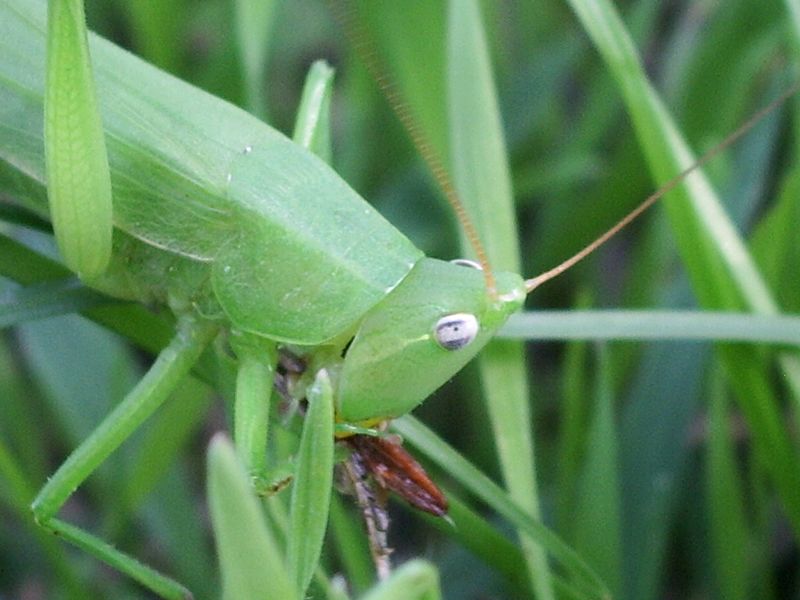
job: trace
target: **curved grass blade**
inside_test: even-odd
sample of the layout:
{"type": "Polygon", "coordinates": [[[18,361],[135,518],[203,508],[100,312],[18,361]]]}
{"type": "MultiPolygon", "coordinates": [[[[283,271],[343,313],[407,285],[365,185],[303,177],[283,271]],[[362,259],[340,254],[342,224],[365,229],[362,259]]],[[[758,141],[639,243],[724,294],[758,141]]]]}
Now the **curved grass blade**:
{"type": "Polygon", "coordinates": [[[283,598],[288,600],[300,598],[289,577],[279,548],[265,521],[263,513],[253,493],[247,476],[242,467],[230,442],[221,433],[212,439],[208,453],[208,488],[209,504],[222,577],[223,597],[228,600],[246,600],[266,597],[283,598]]]}
{"type": "Polygon", "coordinates": [[[110,261],[112,236],[112,203],[110,175],[102,125],[97,104],[90,60],[82,0],[50,0],[48,14],[47,51],[47,71],[45,95],[45,152],[50,210],[59,247],[67,266],[88,281],[102,274],[110,261]]]}
{"type": "Polygon", "coordinates": [[[590,566],[585,563],[579,555],[556,535],[522,509],[505,491],[465,459],[456,451],[418,420],[409,415],[393,421],[392,427],[433,462],[449,474],[474,495],[479,498],[546,550],[571,577],[569,587],[579,588],[583,596],[594,598],[610,598],[610,593],[603,582],[590,566]]]}

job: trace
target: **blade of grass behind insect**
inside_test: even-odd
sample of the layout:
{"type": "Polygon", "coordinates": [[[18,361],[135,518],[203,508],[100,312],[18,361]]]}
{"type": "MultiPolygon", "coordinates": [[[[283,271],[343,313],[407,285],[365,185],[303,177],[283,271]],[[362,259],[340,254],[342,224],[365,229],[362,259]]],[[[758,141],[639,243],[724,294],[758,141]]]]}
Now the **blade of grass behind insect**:
{"type": "Polygon", "coordinates": [[[263,514],[250,486],[247,475],[239,462],[233,447],[227,439],[219,434],[212,439],[207,456],[209,509],[215,535],[222,580],[222,597],[227,600],[237,600],[263,597],[267,589],[273,597],[290,600],[300,598],[289,577],[280,550],[266,524],[263,514]]]}
{"type": "Polygon", "coordinates": [[[611,379],[611,366],[606,346],[597,346],[597,376],[594,388],[594,409],[586,441],[587,450],[580,479],[573,517],[573,537],[575,548],[598,572],[602,573],[613,597],[618,597],[622,588],[621,517],[620,484],[618,466],[617,432],[614,420],[614,408],[611,379]]]}
{"type": "Polygon", "coordinates": [[[625,399],[619,424],[620,476],[624,519],[622,524],[624,584],[621,597],[626,599],[655,598],[661,594],[662,578],[678,499],[684,491],[691,448],[683,441],[701,401],[702,376],[708,357],[708,349],[698,344],[687,344],[669,347],[658,343],[646,349],[625,399]]]}
{"type": "Polygon", "coordinates": [[[80,284],[76,279],[70,279],[34,285],[23,288],[10,289],[0,295],[0,328],[10,327],[25,322],[87,310],[97,306],[117,302],[80,284]]]}
{"type": "Polygon", "coordinates": [[[509,494],[485,475],[422,423],[409,414],[394,421],[391,426],[429,459],[450,475],[476,497],[480,499],[546,550],[569,576],[569,581],[563,584],[565,588],[569,587],[579,598],[582,594],[591,598],[608,598],[608,591],[603,582],[590,566],[571,548],[539,521],[533,518],[512,499],[509,494]]]}
{"type": "MultiPolygon", "coordinates": [[[[519,596],[529,595],[530,583],[528,578],[524,555],[518,546],[502,533],[484,517],[462,502],[455,493],[445,489],[449,504],[448,515],[450,521],[420,513],[416,514],[445,534],[456,540],[460,546],[467,549],[485,563],[504,577],[509,587],[519,596]]],[[[447,579],[447,566],[441,565],[443,578],[447,579]]],[[[457,569],[462,565],[458,564],[454,567],[457,569]]],[[[466,581],[467,589],[470,582],[466,581]]],[[[462,582],[462,589],[466,586],[462,582]]]]}
{"type": "Polygon", "coordinates": [[[332,156],[330,125],[330,108],[334,71],[325,61],[314,61],[307,75],[295,124],[293,136],[294,141],[315,154],[330,164],[332,156]]]}
{"type": "Polygon", "coordinates": [[[235,29],[237,46],[239,53],[245,88],[246,109],[263,120],[268,120],[269,115],[265,95],[265,78],[277,2],[270,0],[235,0],[235,29]]]}
{"type": "MultiPolygon", "coordinates": [[[[36,379],[46,401],[49,413],[57,424],[56,429],[64,437],[65,447],[75,447],[86,438],[135,383],[138,377],[138,368],[129,350],[118,337],[76,316],[70,315],[26,324],[17,330],[23,355],[36,379]]],[[[113,505],[121,499],[117,485],[122,478],[121,455],[114,455],[97,470],[98,476],[90,480],[97,490],[101,490],[104,502],[113,505]]]]}
{"type": "Polygon", "coordinates": [[[123,496],[129,512],[133,513],[144,499],[154,488],[173,464],[192,435],[196,433],[206,415],[213,393],[206,385],[195,379],[189,377],[172,395],[162,408],[155,414],[137,439],[135,448],[128,458],[123,496]]]}
{"type": "Polygon", "coordinates": [[[715,587],[720,597],[732,600],[744,600],[751,597],[750,575],[751,567],[748,557],[749,541],[745,511],[742,483],[737,473],[736,458],[729,418],[730,414],[723,381],[719,375],[712,379],[711,399],[708,423],[708,441],[705,472],[707,496],[708,500],[706,509],[709,516],[712,564],[715,587]]]}
{"type": "Polygon", "coordinates": [[[800,1],[796,0],[785,0],[786,9],[789,14],[794,33],[790,38],[796,50],[796,52],[800,50],[800,1]]]}
{"type": "Polygon", "coordinates": [[[327,371],[321,370],[308,392],[309,409],[306,415],[297,460],[297,467],[291,495],[287,554],[290,574],[294,579],[296,589],[304,594],[318,564],[327,525],[333,476],[334,437],[333,427],[334,421],[333,392],[327,371]]]}
{"type": "Polygon", "coordinates": [[[45,96],[45,150],[50,210],[59,247],[67,265],[85,279],[93,279],[104,271],[110,260],[112,235],[112,207],[111,182],[102,124],[95,95],[82,0],[50,0],[48,14],[47,53],[47,72],[45,96]]]}
{"type": "Polygon", "coordinates": [[[388,0],[351,0],[342,10],[355,10],[358,21],[355,26],[363,26],[363,33],[368,39],[356,39],[356,43],[365,44],[365,54],[363,61],[376,63],[375,68],[388,71],[391,84],[401,93],[402,98],[412,109],[415,121],[438,156],[445,157],[448,137],[446,122],[443,118],[443,108],[442,100],[445,96],[444,66],[445,8],[444,0],[432,0],[415,4],[412,10],[406,4],[388,0]],[[424,69],[419,68],[421,64],[425,65],[424,69]]]}
{"type": "Polygon", "coordinates": [[[345,576],[356,595],[365,591],[374,579],[374,570],[362,526],[345,508],[344,504],[338,494],[333,494],[331,498],[330,525],[336,550],[336,554],[341,560],[345,576]]]}
{"type": "MultiPolygon", "coordinates": [[[[695,173],[680,187],[673,191],[665,203],[677,242],[697,296],[704,307],[740,310],[746,306],[759,313],[775,314],[778,309],[743,243],[702,173],[695,173]]],[[[657,181],[665,181],[693,162],[692,156],[663,105],[644,75],[637,54],[613,5],[606,1],[569,0],[620,85],[639,138],[657,181]]],[[[796,535],[800,535],[800,471],[795,450],[787,436],[768,380],[763,359],[757,350],[746,346],[729,344],[718,346],[726,370],[759,446],[765,454],[773,479],[796,535]]],[[[783,354],[778,358],[796,402],[800,402],[800,364],[795,356],[783,354]]]]}
{"type": "MultiPolygon", "coordinates": [[[[509,171],[489,56],[477,2],[451,2],[449,8],[447,65],[448,97],[448,121],[450,125],[449,153],[456,187],[468,212],[475,222],[493,268],[520,273],[520,262],[509,171]]],[[[512,342],[493,342],[486,347],[479,358],[482,382],[504,479],[513,499],[536,519],[539,515],[539,508],[525,362],[521,344],[512,342]]],[[[554,598],[554,593],[549,578],[549,569],[543,551],[526,536],[522,540],[532,584],[537,596],[543,599],[554,598]]],[[[462,235],[462,251],[472,254],[473,250],[462,235]]]]}
{"type": "MultiPolygon", "coordinates": [[[[564,355],[560,389],[562,403],[560,413],[558,444],[558,464],[557,485],[559,501],[556,510],[558,530],[563,533],[569,530],[576,498],[579,468],[586,451],[589,406],[587,374],[587,354],[588,344],[584,342],[574,342],[567,345],[564,355]]],[[[576,304],[586,306],[589,301],[589,294],[583,294],[576,304]]]]}
{"type": "Polygon", "coordinates": [[[35,494],[35,488],[30,479],[26,479],[27,468],[17,461],[2,439],[0,439],[0,482],[4,491],[0,497],[0,502],[6,502],[11,510],[16,513],[30,536],[36,540],[43,550],[46,558],[48,571],[69,600],[78,600],[85,597],[85,585],[72,568],[55,537],[34,523],[29,506],[35,494]]]}
{"type": "Polygon", "coordinates": [[[130,23],[130,31],[136,53],[149,62],[170,73],[177,75],[183,73],[185,42],[185,27],[189,16],[185,0],[159,0],[159,2],[137,2],[125,3],[121,6],[127,13],[130,23]]]}
{"type": "Polygon", "coordinates": [[[146,500],[143,507],[143,517],[144,539],[151,543],[156,544],[171,563],[170,571],[199,598],[216,598],[220,597],[212,547],[208,543],[206,527],[199,526],[197,510],[199,499],[196,494],[191,465],[183,461],[171,463],[146,500]]]}
{"type": "Polygon", "coordinates": [[[43,481],[49,469],[47,459],[45,435],[32,435],[40,426],[41,418],[40,414],[41,398],[31,388],[30,383],[19,359],[19,353],[15,341],[2,337],[0,341],[0,414],[4,415],[0,422],[0,436],[24,465],[26,477],[32,481],[43,481]]]}
{"type": "Polygon", "coordinates": [[[797,243],[797,231],[796,224],[800,222],[800,168],[794,168],[782,184],[777,202],[764,216],[753,234],[752,243],[753,252],[769,284],[776,292],[781,307],[787,312],[800,314],[800,286],[796,285],[795,275],[800,271],[800,247],[797,243]]]}

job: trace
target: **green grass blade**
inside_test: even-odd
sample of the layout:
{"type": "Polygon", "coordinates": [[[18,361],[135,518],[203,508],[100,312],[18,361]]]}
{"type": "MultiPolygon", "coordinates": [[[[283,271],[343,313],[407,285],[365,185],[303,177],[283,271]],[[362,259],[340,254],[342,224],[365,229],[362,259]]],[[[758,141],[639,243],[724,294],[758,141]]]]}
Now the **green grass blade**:
{"type": "Polygon", "coordinates": [[[527,567],[523,553],[519,547],[490,523],[487,519],[470,508],[453,493],[447,492],[449,506],[448,516],[452,523],[439,518],[425,517],[426,521],[437,527],[443,533],[452,537],[462,546],[468,549],[485,563],[504,576],[509,586],[517,595],[524,596],[529,593],[530,583],[527,573],[527,567]]]}
{"type": "Polygon", "coordinates": [[[0,483],[2,487],[0,494],[0,502],[6,503],[11,510],[16,513],[28,532],[38,543],[44,551],[47,561],[46,566],[51,569],[69,600],[79,600],[85,596],[85,590],[75,571],[71,567],[56,539],[50,534],[35,524],[29,509],[29,504],[35,494],[35,489],[21,464],[15,458],[7,447],[2,439],[0,439],[0,483]]]}
{"type": "Polygon", "coordinates": [[[668,553],[677,505],[683,492],[692,450],[687,444],[677,444],[675,439],[685,439],[686,433],[695,419],[703,398],[702,383],[709,352],[700,344],[683,344],[673,347],[659,344],[648,347],[635,372],[624,401],[618,429],[620,433],[620,479],[622,483],[623,497],[624,588],[622,597],[634,600],[657,597],[661,590],[663,570],[668,553]]]}
{"type": "Polygon", "coordinates": [[[744,600],[751,597],[750,576],[750,563],[747,550],[750,546],[745,513],[745,501],[742,483],[737,474],[736,453],[732,438],[732,432],[729,422],[729,411],[723,384],[717,376],[713,386],[708,423],[709,428],[708,445],[706,453],[706,488],[708,496],[707,508],[710,521],[710,534],[715,587],[721,597],[732,600],[744,600]]]}
{"type": "MultiPolygon", "coordinates": [[[[582,342],[575,342],[566,345],[560,383],[561,399],[558,445],[558,471],[556,486],[559,499],[556,517],[557,529],[562,532],[569,532],[572,521],[579,474],[586,450],[586,441],[591,402],[589,395],[588,372],[587,358],[589,345],[582,342]]],[[[580,306],[586,306],[591,301],[587,293],[578,301],[580,306]]]]}
{"type": "Polygon", "coordinates": [[[544,340],[656,340],[739,341],[800,346],[800,316],[769,316],[730,312],[698,311],[581,310],[561,311],[548,311],[526,312],[512,316],[498,335],[507,339],[544,340]]]}
{"type": "Polygon", "coordinates": [[[144,499],[155,487],[178,457],[181,450],[193,434],[197,433],[211,400],[211,391],[207,386],[192,378],[188,379],[174,392],[161,410],[153,416],[152,421],[142,435],[136,448],[129,457],[124,479],[124,502],[128,512],[133,513],[144,499]]]}
{"type": "Polygon", "coordinates": [[[245,85],[246,106],[249,112],[263,119],[268,120],[268,113],[265,95],[265,78],[273,25],[277,3],[273,0],[235,0],[235,31],[245,85]]]}
{"type": "Polygon", "coordinates": [[[391,577],[374,588],[362,597],[362,600],[441,600],[438,574],[434,566],[425,561],[417,559],[406,563],[392,573],[391,577]]]}
{"type": "Polygon", "coordinates": [[[574,547],[595,569],[598,573],[602,573],[614,597],[618,597],[622,588],[621,513],[620,483],[618,463],[617,431],[614,419],[614,408],[611,379],[611,367],[607,349],[600,347],[598,353],[598,373],[595,391],[594,413],[589,428],[586,442],[587,452],[573,516],[574,547]]]}
{"type": "Polygon", "coordinates": [[[0,294],[0,329],[29,321],[87,310],[97,306],[120,303],[117,301],[83,286],[76,279],[69,279],[65,281],[59,281],[30,286],[25,288],[8,290],[6,293],[0,294]]]}
{"type": "MultiPolygon", "coordinates": [[[[487,46],[477,2],[450,2],[448,28],[447,73],[448,87],[448,119],[450,126],[449,153],[456,187],[468,213],[475,222],[492,268],[520,273],[520,263],[511,185],[504,140],[487,46]]],[[[493,342],[486,347],[479,358],[482,383],[504,479],[512,498],[535,518],[539,516],[539,509],[525,361],[522,345],[511,342],[493,342]]],[[[534,590],[540,599],[554,598],[544,552],[524,536],[522,541],[534,590]]],[[[473,250],[462,236],[462,251],[472,254],[473,250]]]]}
{"type": "Polygon", "coordinates": [[[365,591],[374,579],[374,569],[361,523],[345,509],[345,503],[350,499],[342,500],[338,494],[332,494],[330,513],[330,526],[337,554],[341,559],[345,576],[351,588],[357,593],[365,591]]]}
{"type": "Polygon", "coordinates": [[[53,519],[48,523],[48,527],[59,536],[118,570],[122,571],[167,600],[186,600],[192,598],[192,594],[181,584],[161,574],[99,539],[72,525],[58,519],[53,519]]]}
{"type": "Polygon", "coordinates": [[[582,590],[584,595],[594,598],[607,598],[609,594],[604,583],[585,561],[556,535],[518,506],[506,492],[481,472],[418,420],[409,415],[394,421],[392,427],[419,450],[478,498],[482,500],[547,551],[571,576],[570,583],[582,590]]]}
{"type": "MultiPolygon", "coordinates": [[[[763,314],[776,314],[778,309],[745,246],[705,178],[699,173],[694,173],[666,199],[665,204],[679,248],[699,301],[704,308],[740,310],[746,307],[763,314]]],[[[600,51],[621,89],[638,136],[656,181],[665,181],[693,162],[693,157],[661,101],[646,78],[635,49],[614,6],[606,1],[571,0],[570,3],[600,51]]],[[[754,434],[756,442],[763,452],[772,477],[796,534],[800,536],[800,473],[796,452],[783,426],[783,419],[767,378],[767,369],[762,357],[755,348],[732,344],[718,346],[724,366],[754,434]]],[[[796,356],[784,355],[779,360],[796,401],[800,401],[800,369],[796,356]]]]}
{"type": "Polygon", "coordinates": [[[293,134],[293,140],[322,158],[326,162],[330,164],[332,156],[330,133],[330,103],[332,92],[334,70],[324,61],[315,61],[311,67],[307,76],[293,134]]]}
{"type": "Polygon", "coordinates": [[[110,175],[102,125],[95,94],[82,0],[49,0],[47,54],[47,72],[45,96],[45,149],[50,210],[59,247],[67,265],[83,279],[92,279],[103,273],[110,261],[112,234],[112,203],[110,175]]]}
{"type": "Polygon", "coordinates": [[[306,415],[298,454],[296,475],[293,483],[290,510],[290,522],[287,551],[290,571],[294,579],[296,589],[304,593],[317,567],[327,524],[332,486],[334,445],[334,427],[333,392],[327,371],[321,369],[308,393],[309,409],[306,415]]]}
{"type": "Polygon", "coordinates": [[[776,290],[776,294],[781,307],[787,312],[800,313],[800,287],[795,284],[794,277],[800,270],[800,245],[797,244],[796,225],[800,220],[800,165],[789,173],[782,184],[777,202],[763,218],[753,234],[752,245],[754,255],[772,289],[776,290]]]}
{"type": "Polygon", "coordinates": [[[211,442],[208,453],[208,491],[210,512],[215,535],[222,578],[223,598],[230,600],[255,600],[267,596],[289,600],[300,598],[287,573],[282,554],[267,526],[263,514],[244,471],[230,442],[223,435],[217,435],[211,442]]]}
{"type": "Polygon", "coordinates": [[[161,0],[157,3],[149,2],[137,2],[123,4],[130,21],[133,44],[137,54],[149,62],[172,74],[179,74],[183,70],[185,45],[185,29],[189,16],[186,0],[161,0]]]}

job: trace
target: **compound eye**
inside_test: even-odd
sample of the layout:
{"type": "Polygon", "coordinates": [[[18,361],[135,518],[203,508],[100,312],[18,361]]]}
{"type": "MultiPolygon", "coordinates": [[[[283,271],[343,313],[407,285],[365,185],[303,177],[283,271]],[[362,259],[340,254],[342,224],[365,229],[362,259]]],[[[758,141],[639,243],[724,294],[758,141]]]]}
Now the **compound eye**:
{"type": "Polygon", "coordinates": [[[467,313],[457,313],[440,318],[434,329],[434,335],[437,342],[441,347],[447,350],[458,350],[470,344],[477,336],[479,329],[478,321],[474,315],[467,313]]]}
{"type": "Polygon", "coordinates": [[[481,271],[483,270],[482,266],[478,262],[468,259],[461,258],[459,259],[454,259],[449,262],[456,265],[457,265],[475,269],[481,271]]]}

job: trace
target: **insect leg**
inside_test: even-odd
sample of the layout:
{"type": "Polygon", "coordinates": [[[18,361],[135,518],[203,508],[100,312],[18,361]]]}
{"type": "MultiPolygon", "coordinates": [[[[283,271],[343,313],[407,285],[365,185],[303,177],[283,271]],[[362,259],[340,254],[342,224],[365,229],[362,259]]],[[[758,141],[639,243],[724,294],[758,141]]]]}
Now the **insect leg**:
{"type": "Polygon", "coordinates": [[[241,332],[232,332],[231,345],[238,358],[239,364],[237,374],[234,419],[234,437],[237,450],[257,492],[262,495],[272,488],[267,471],[268,467],[266,454],[269,420],[270,403],[278,358],[276,343],[261,337],[241,332]]]}
{"type": "Polygon", "coordinates": [[[55,518],[56,514],[83,481],[162,404],[193,366],[216,333],[216,327],[191,316],[185,316],[180,319],[177,332],[170,344],[163,349],[148,372],[125,398],[66,460],[40,491],[32,505],[34,518],[38,524],[88,552],[166,598],[186,598],[192,596],[184,587],[114,548],[96,536],[55,518]]]}
{"type": "Polygon", "coordinates": [[[387,534],[389,526],[389,518],[386,509],[386,499],[383,490],[377,491],[370,480],[370,472],[361,454],[355,449],[344,464],[344,470],[350,482],[367,529],[370,550],[379,580],[386,580],[391,572],[390,554],[392,550],[388,545],[387,534]]]}

